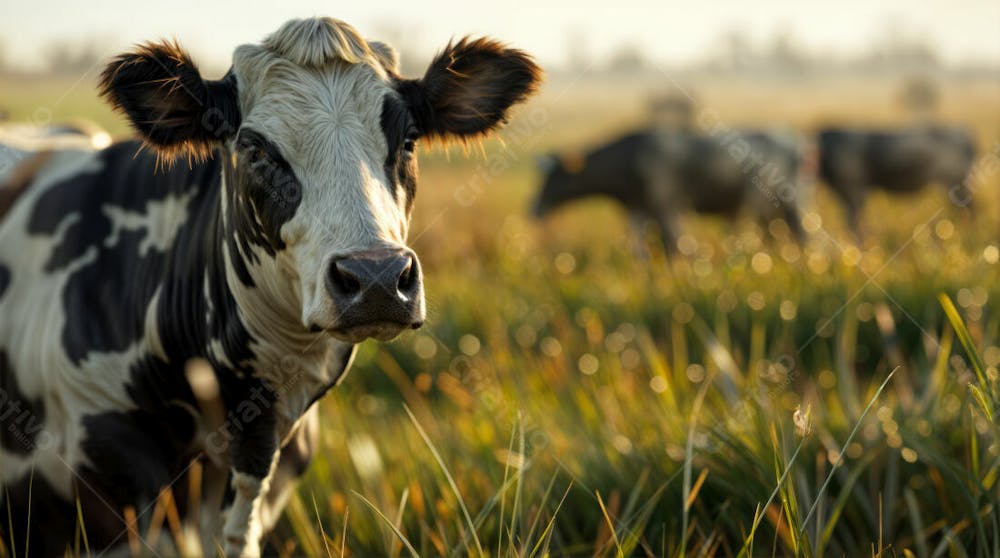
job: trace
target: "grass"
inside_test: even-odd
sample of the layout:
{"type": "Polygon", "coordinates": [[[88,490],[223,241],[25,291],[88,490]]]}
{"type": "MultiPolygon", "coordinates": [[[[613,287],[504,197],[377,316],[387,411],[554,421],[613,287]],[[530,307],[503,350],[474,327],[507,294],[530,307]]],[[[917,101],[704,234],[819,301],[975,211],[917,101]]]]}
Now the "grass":
{"type": "MultiPolygon", "coordinates": [[[[765,229],[695,218],[685,221],[684,256],[668,262],[655,251],[647,262],[633,259],[622,215],[604,202],[587,202],[535,224],[524,212],[537,179],[532,156],[562,145],[584,145],[637,122],[642,100],[638,91],[602,113],[613,102],[604,89],[551,83],[542,99],[524,110],[506,134],[505,147],[489,141],[483,154],[425,153],[411,240],[426,269],[429,315],[427,326],[387,345],[364,344],[347,381],[322,402],[322,447],[268,544],[287,556],[580,556],[1000,556],[1000,379],[1000,318],[994,302],[1000,295],[1000,170],[984,174],[977,184],[978,213],[973,222],[935,189],[906,199],[875,196],[865,213],[868,241],[858,248],[844,231],[838,208],[823,189],[815,191],[809,244],[799,248],[779,224],[765,229]]],[[[787,92],[787,86],[747,85],[745,99],[718,84],[704,84],[705,104],[735,124],[781,123],[808,130],[829,113],[851,121],[899,122],[903,116],[885,109],[889,84],[859,86],[839,96],[818,83],[787,92]],[[802,107],[817,92],[817,109],[802,107]]],[[[947,118],[973,127],[985,151],[998,144],[1000,107],[997,83],[947,88],[942,112],[947,118]]],[[[11,111],[29,115],[36,96],[11,111]]]]}

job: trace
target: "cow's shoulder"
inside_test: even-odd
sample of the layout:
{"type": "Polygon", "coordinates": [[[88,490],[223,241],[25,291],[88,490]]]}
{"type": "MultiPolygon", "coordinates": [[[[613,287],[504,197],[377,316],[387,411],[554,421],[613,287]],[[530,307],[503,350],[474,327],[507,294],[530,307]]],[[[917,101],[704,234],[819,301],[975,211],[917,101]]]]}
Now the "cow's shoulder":
{"type": "Polygon", "coordinates": [[[50,150],[29,154],[24,154],[22,159],[10,162],[14,170],[0,181],[0,221],[5,216],[24,192],[34,181],[40,170],[51,160],[53,154],[50,150]]]}

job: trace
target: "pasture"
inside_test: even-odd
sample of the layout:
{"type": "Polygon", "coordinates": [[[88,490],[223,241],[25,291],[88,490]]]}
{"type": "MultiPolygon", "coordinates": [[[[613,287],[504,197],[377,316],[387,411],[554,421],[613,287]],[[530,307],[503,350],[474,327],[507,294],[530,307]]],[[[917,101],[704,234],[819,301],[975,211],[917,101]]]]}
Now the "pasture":
{"type": "MultiPolygon", "coordinates": [[[[910,198],[875,195],[864,212],[865,241],[857,247],[845,229],[840,207],[821,184],[810,189],[805,225],[811,240],[799,248],[779,223],[762,230],[751,223],[729,224],[693,216],[684,221],[679,257],[669,262],[654,246],[648,261],[634,259],[623,214],[606,201],[585,202],[537,223],[527,213],[540,178],[533,158],[554,149],[589,147],[643,122],[647,94],[677,87],[661,75],[624,87],[571,76],[551,78],[538,98],[518,110],[502,141],[447,148],[421,146],[421,176],[410,240],[426,271],[427,325],[388,344],[365,343],[347,380],[322,401],[322,448],[268,544],[283,556],[470,555],[505,556],[1000,556],[1000,314],[994,309],[1000,285],[1000,84],[979,79],[947,84],[939,118],[972,128],[980,145],[974,220],[934,187],[910,198]]],[[[725,126],[778,125],[809,132],[825,122],[899,124],[907,118],[894,102],[895,82],[876,79],[791,85],[786,82],[735,83],[704,79],[696,82],[700,113],[725,126]]],[[[97,101],[90,75],[80,80],[0,78],[1,101],[13,120],[89,117],[121,136],[126,124],[97,101]]],[[[166,503],[160,537],[177,531],[166,503]]]]}

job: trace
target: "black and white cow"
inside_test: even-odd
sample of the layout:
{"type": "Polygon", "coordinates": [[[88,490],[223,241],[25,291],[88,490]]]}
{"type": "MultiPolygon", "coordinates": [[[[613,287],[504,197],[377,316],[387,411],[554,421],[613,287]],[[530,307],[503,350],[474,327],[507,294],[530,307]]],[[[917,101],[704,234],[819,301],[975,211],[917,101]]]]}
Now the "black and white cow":
{"type": "Polygon", "coordinates": [[[968,131],[958,128],[935,125],[925,125],[898,130],[856,129],[831,127],[820,130],[817,137],[820,177],[834,192],[845,206],[849,227],[858,236],[860,214],[869,193],[875,189],[898,193],[916,192],[931,183],[938,183],[949,190],[949,194],[956,205],[971,206],[971,189],[966,182],[976,156],[975,143],[968,131]]]}
{"type": "Polygon", "coordinates": [[[127,541],[125,508],[134,510],[141,528],[162,488],[172,487],[181,514],[188,510],[186,473],[194,461],[204,470],[200,514],[210,541],[232,556],[257,556],[261,535],[273,526],[295,479],[309,462],[316,428],[315,402],[344,376],[357,343],[369,338],[387,340],[424,322],[423,286],[417,257],[405,244],[416,184],[415,142],[424,138],[464,140],[486,134],[504,122],[509,108],[535,91],[541,72],[528,55],[488,39],[464,39],[445,47],[419,80],[399,77],[394,52],[384,44],[366,41],[348,24],[325,18],[290,21],[260,43],[237,47],[230,71],[220,80],[204,80],[187,54],[175,43],[147,44],[115,59],[102,74],[102,94],[129,118],[145,145],[127,141],[100,151],[60,151],[30,156],[5,176],[7,207],[0,206],[0,418],[2,426],[0,530],[9,549],[41,556],[61,555],[82,524],[91,548],[110,548],[127,541]],[[192,359],[204,359],[211,367],[189,367],[192,359]],[[176,155],[189,160],[170,165],[176,155]]]}
{"type": "Polygon", "coordinates": [[[731,216],[745,209],[759,220],[784,219],[798,240],[803,237],[799,213],[799,196],[800,153],[797,138],[787,133],[743,130],[719,134],[706,134],[663,128],[639,130],[619,138],[578,157],[552,156],[539,162],[546,176],[534,202],[533,213],[539,218],[574,200],[597,196],[609,198],[620,203],[628,212],[633,228],[640,228],[647,220],[656,223],[666,253],[676,252],[680,214],[685,211],[731,216]]]}

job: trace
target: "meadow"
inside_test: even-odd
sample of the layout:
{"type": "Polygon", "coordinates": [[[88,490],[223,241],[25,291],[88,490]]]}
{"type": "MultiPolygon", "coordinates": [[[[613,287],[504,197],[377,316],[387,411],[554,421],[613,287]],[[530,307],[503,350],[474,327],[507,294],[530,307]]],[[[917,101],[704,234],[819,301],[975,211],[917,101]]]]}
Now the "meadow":
{"type": "MultiPolygon", "coordinates": [[[[685,219],[679,257],[667,260],[652,241],[648,259],[635,258],[621,210],[602,200],[582,202],[538,223],[527,212],[540,179],[533,158],[553,150],[586,148],[643,123],[647,93],[680,87],[663,75],[631,86],[553,77],[540,97],[519,111],[501,139],[467,147],[421,148],[421,175],[410,242],[423,262],[429,311],[427,325],[388,344],[364,343],[348,379],[322,401],[322,447],[269,544],[284,556],[1000,556],[1000,314],[995,309],[1000,280],[1000,83],[980,79],[946,85],[938,118],[970,127],[979,141],[974,216],[951,203],[942,188],[903,198],[875,195],[864,212],[865,240],[858,246],[844,228],[839,206],[821,184],[808,185],[807,245],[794,244],[784,224],[725,223],[696,216],[685,219]]],[[[706,79],[697,82],[698,108],[728,126],[785,126],[808,133],[824,122],[899,124],[908,118],[894,103],[894,81],[737,83],[706,79]]],[[[13,119],[90,117],[116,134],[127,133],[122,121],[98,104],[88,77],[80,81],[0,80],[1,101],[13,119]]]]}

